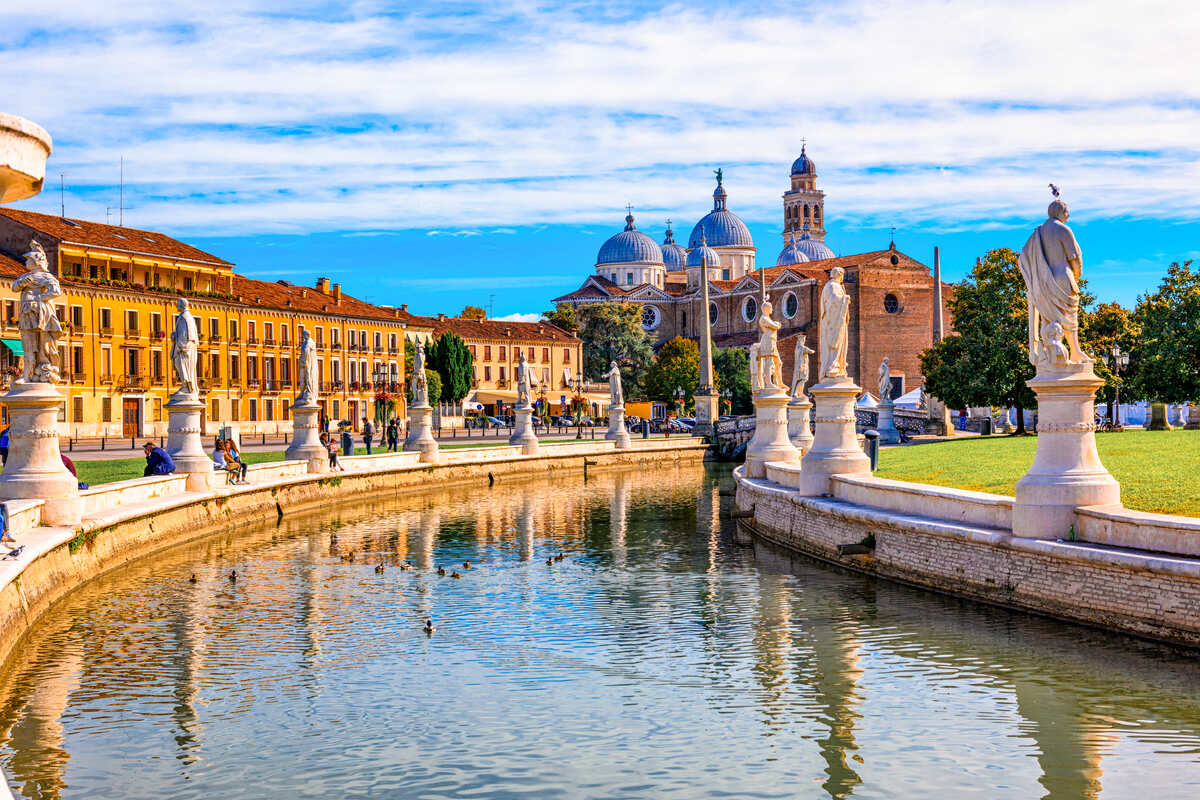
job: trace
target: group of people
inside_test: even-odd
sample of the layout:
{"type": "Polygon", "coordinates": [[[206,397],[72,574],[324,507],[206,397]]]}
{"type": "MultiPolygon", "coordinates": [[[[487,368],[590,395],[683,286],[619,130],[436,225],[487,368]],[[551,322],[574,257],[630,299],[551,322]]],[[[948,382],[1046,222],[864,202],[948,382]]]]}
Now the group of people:
{"type": "Polygon", "coordinates": [[[224,439],[216,437],[212,457],[214,464],[214,469],[224,471],[229,477],[232,484],[239,485],[247,483],[246,479],[248,466],[241,458],[235,443],[230,439],[224,439]]]}
{"type": "MultiPolygon", "coordinates": [[[[399,452],[401,433],[399,419],[391,418],[387,423],[380,441],[386,444],[387,452],[399,452]]],[[[371,454],[376,428],[370,419],[364,417],[362,421],[362,438],[367,454],[371,454]]]]}

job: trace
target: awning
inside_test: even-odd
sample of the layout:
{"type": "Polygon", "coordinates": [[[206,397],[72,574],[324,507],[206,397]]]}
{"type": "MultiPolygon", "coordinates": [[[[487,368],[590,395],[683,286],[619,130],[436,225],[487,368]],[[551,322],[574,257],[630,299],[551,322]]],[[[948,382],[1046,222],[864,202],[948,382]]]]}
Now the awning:
{"type": "Polygon", "coordinates": [[[22,341],[19,339],[0,339],[0,343],[7,347],[13,354],[20,357],[24,356],[22,341]]]}

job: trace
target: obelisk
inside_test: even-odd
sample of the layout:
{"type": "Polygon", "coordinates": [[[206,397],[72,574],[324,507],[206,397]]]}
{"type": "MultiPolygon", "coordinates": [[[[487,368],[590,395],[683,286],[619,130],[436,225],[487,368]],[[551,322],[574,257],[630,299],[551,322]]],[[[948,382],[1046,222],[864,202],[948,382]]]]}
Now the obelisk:
{"type": "Polygon", "coordinates": [[[701,287],[701,296],[702,308],[700,314],[700,381],[694,397],[695,405],[695,424],[693,433],[698,436],[709,437],[713,434],[715,422],[719,414],[719,395],[714,387],[711,334],[711,324],[709,290],[709,281],[707,267],[707,254],[702,252],[701,287]]]}

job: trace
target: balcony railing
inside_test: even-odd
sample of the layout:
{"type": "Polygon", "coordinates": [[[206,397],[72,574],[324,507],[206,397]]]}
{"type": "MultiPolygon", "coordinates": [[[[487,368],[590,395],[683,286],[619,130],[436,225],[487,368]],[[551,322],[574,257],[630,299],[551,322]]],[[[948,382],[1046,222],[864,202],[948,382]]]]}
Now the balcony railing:
{"type": "Polygon", "coordinates": [[[106,327],[102,326],[99,332],[102,337],[111,337],[113,334],[113,329],[110,327],[106,327]]]}
{"type": "Polygon", "coordinates": [[[254,345],[258,344],[258,340],[257,340],[256,336],[250,335],[252,336],[247,337],[246,342],[249,345],[254,345]]]}
{"type": "Polygon", "coordinates": [[[149,385],[149,380],[146,375],[138,374],[128,374],[120,376],[119,388],[130,390],[145,390],[149,385]]]}
{"type": "Polygon", "coordinates": [[[107,373],[99,375],[99,380],[100,384],[105,385],[112,385],[114,381],[114,375],[107,373]]]}
{"type": "Polygon", "coordinates": [[[71,323],[68,327],[71,334],[74,335],[80,335],[86,332],[86,326],[82,323],[71,323]]]}
{"type": "Polygon", "coordinates": [[[256,377],[246,379],[246,386],[253,389],[257,389],[260,385],[260,380],[256,377]]]}
{"type": "Polygon", "coordinates": [[[141,330],[137,328],[127,328],[125,334],[125,338],[141,338],[142,334],[141,330]]]}
{"type": "Polygon", "coordinates": [[[154,386],[163,386],[165,383],[165,376],[161,375],[155,375],[151,377],[151,384],[154,386]]]}
{"type": "Polygon", "coordinates": [[[231,335],[229,341],[230,344],[240,344],[240,337],[236,334],[231,335]]]}
{"type": "Polygon", "coordinates": [[[333,342],[331,345],[331,349],[336,350],[342,350],[342,346],[340,342],[333,342]]]}
{"type": "Polygon", "coordinates": [[[322,391],[328,393],[341,391],[343,387],[343,381],[336,381],[326,382],[322,384],[322,391]]]}
{"type": "Polygon", "coordinates": [[[86,381],[86,373],[72,373],[70,379],[72,384],[84,384],[86,381]]]}
{"type": "Polygon", "coordinates": [[[261,382],[261,390],[263,393],[278,394],[281,388],[279,382],[267,379],[261,382]]]}
{"type": "Polygon", "coordinates": [[[398,348],[396,347],[389,347],[388,350],[388,354],[393,356],[398,355],[398,348]]]}
{"type": "Polygon", "coordinates": [[[269,336],[264,338],[263,343],[264,346],[274,346],[275,344],[274,338],[269,336]]]}
{"type": "Polygon", "coordinates": [[[222,342],[222,336],[218,334],[219,335],[214,335],[210,336],[210,342],[213,344],[218,344],[222,342]]]}

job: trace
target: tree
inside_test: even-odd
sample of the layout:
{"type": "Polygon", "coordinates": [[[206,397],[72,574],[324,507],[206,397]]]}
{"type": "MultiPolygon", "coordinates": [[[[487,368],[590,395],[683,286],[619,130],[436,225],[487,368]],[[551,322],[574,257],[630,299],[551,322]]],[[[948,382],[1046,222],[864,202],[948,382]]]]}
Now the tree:
{"type": "Polygon", "coordinates": [[[646,396],[653,400],[674,402],[676,388],[682,388],[685,394],[685,403],[691,402],[700,379],[700,359],[698,346],[695,341],[677,336],[664,344],[646,371],[644,387],[646,396]]]}
{"type": "Polygon", "coordinates": [[[471,305],[466,305],[460,313],[458,317],[468,320],[477,320],[486,318],[486,313],[484,309],[480,307],[471,305]]]}
{"type": "Polygon", "coordinates": [[[740,348],[715,349],[713,360],[715,378],[720,387],[732,391],[732,414],[747,414],[751,412],[752,406],[748,367],[749,361],[747,351],[740,348]]]}
{"type": "Polygon", "coordinates": [[[578,334],[582,341],[583,357],[583,371],[586,378],[599,381],[608,370],[611,361],[615,361],[619,365],[626,397],[632,399],[640,396],[645,371],[653,357],[649,337],[641,323],[642,306],[632,303],[611,301],[586,305],[576,312],[579,325],[578,334]]]}
{"type": "Polygon", "coordinates": [[[473,380],[473,358],[469,349],[462,338],[451,332],[444,332],[431,343],[427,353],[427,365],[437,371],[441,379],[441,401],[449,403],[459,403],[469,394],[473,380]]]}
{"type": "Polygon", "coordinates": [[[543,312],[543,318],[550,323],[573,335],[577,335],[579,327],[576,314],[574,309],[571,305],[564,303],[559,303],[556,308],[550,311],[543,312]]]}
{"type": "Polygon", "coordinates": [[[1191,270],[1192,261],[1172,263],[1156,292],[1139,297],[1132,320],[1138,336],[1130,347],[1131,363],[1128,381],[1133,394],[1144,399],[1168,403],[1194,402],[1200,397],[1200,272],[1191,270]]]}
{"type": "Polygon", "coordinates": [[[1131,312],[1115,302],[1099,304],[1094,311],[1081,315],[1081,341],[1085,351],[1096,360],[1095,373],[1105,380],[1105,384],[1097,393],[1097,400],[1108,404],[1108,417],[1110,422],[1115,422],[1114,402],[1118,385],[1124,388],[1128,374],[1118,377],[1104,358],[1111,358],[1112,349],[1115,345],[1128,354],[1132,351],[1138,339],[1138,325],[1131,312]]]}
{"type": "MultiPolygon", "coordinates": [[[[425,372],[428,396],[431,403],[436,402],[442,393],[442,382],[438,373],[434,370],[426,368],[425,372]]],[[[407,397],[410,404],[413,402],[413,383],[410,379],[407,397]]]]}

